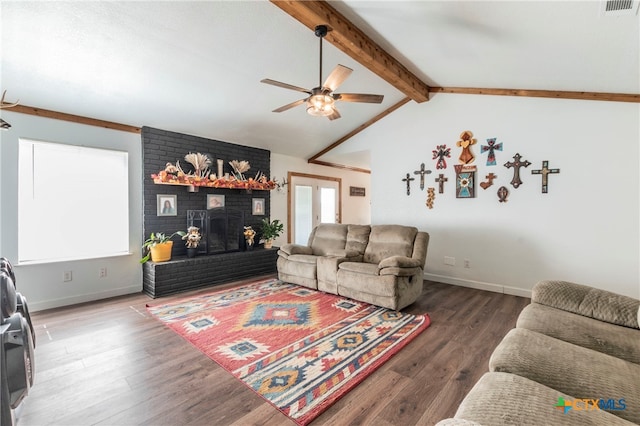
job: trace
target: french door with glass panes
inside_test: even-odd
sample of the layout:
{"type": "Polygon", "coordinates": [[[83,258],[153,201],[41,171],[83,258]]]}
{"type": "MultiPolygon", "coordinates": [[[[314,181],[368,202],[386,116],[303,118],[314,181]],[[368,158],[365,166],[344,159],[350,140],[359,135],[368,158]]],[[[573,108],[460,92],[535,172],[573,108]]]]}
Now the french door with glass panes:
{"type": "Polygon", "coordinates": [[[312,229],[320,223],[340,223],[341,218],[340,211],[340,191],[341,183],[340,179],[312,175],[292,174],[290,178],[291,194],[289,207],[291,212],[291,242],[298,244],[306,245],[312,229]]]}

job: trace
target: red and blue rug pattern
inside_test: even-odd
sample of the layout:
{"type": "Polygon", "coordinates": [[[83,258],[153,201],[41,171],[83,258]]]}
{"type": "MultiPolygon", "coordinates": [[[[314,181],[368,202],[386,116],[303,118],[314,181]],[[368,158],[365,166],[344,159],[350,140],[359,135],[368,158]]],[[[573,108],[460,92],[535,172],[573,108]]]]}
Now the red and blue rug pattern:
{"type": "Polygon", "coordinates": [[[298,424],[305,425],[363,380],[430,325],[429,315],[415,315],[398,312],[276,280],[266,280],[243,286],[176,301],[163,305],[148,307],[149,312],[187,340],[298,424]]]}

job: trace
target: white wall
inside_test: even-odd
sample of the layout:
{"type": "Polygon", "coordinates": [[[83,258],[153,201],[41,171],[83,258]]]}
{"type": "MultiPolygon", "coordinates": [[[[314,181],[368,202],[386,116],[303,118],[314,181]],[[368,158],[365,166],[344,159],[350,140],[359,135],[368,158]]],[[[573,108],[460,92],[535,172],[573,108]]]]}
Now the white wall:
{"type": "Polygon", "coordinates": [[[627,103],[458,95],[437,95],[431,101],[421,104],[410,103],[357,136],[367,138],[372,149],[372,223],[398,223],[418,226],[431,234],[425,278],[456,284],[528,296],[534,283],[543,279],[563,279],[590,285],[639,298],[639,169],[640,105],[627,103]],[[477,168],[476,199],[456,199],[454,165],[461,151],[455,144],[463,130],[471,130],[479,143],[473,147],[477,168]],[[436,188],[435,208],[430,210],[425,207],[426,192],[419,191],[418,180],[413,182],[410,196],[406,195],[403,177],[419,168],[422,161],[434,172],[428,176],[428,185],[436,188]],[[439,143],[453,148],[445,174],[449,180],[445,186],[445,194],[439,194],[434,179],[438,174],[431,152],[439,143]],[[517,190],[509,184],[514,172],[502,166],[518,152],[533,164],[522,170],[523,185],[517,190]],[[497,153],[497,166],[486,167],[486,154],[480,154],[479,146],[492,136],[504,144],[504,151],[497,153]],[[530,174],[532,169],[540,169],[543,160],[549,160],[551,168],[561,168],[560,174],[549,176],[549,193],[541,194],[541,177],[530,174]],[[485,191],[477,185],[489,171],[499,175],[494,185],[485,191]],[[501,185],[509,187],[510,195],[507,203],[499,204],[496,192],[501,185]],[[444,256],[456,257],[456,266],[444,265],[444,256]],[[464,268],[463,259],[469,259],[470,268],[464,268]]]}
{"type": "MultiPolygon", "coordinates": [[[[11,130],[0,132],[0,174],[1,178],[0,191],[1,197],[0,212],[0,254],[10,260],[15,266],[17,289],[29,300],[29,308],[33,311],[142,291],[142,270],[139,260],[141,256],[142,196],[141,140],[138,134],[111,130],[90,126],[3,111],[2,117],[12,125],[11,130]],[[17,232],[18,218],[17,194],[18,166],[18,141],[20,137],[52,142],[59,142],[126,151],[129,153],[130,255],[110,258],[32,265],[17,265],[19,236],[17,232]],[[72,271],[73,281],[63,282],[63,271],[72,271]],[[99,278],[99,268],[107,268],[107,277],[99,278]]],[[[72,229],[68,232],[86,232],[88,244],[99,243],[100,224],[96,224],[96,229],[72,229]]]]}
{"type": "MultiPolygon", "coordinates": [[[[357,224],[367,224],[371,223],[370,211],[371,175],[366,173],[356,172],[343,169],[312,164],[303,159],[279,154],[271,153],[271,176],[279,181],[287,177],[288,172],[304,173],[338,178],[342,179],[342,223],[357,224]],[[365,187],[365,196],[349,196],[349,186],[365,187]]],[[[287,186],[281,191],[271,191],[271,220],[278,219],[285,224],[285,234],[275,241],[275,246],[286,244],[288,236],[286,232],[287,228],[287,186]]]]}

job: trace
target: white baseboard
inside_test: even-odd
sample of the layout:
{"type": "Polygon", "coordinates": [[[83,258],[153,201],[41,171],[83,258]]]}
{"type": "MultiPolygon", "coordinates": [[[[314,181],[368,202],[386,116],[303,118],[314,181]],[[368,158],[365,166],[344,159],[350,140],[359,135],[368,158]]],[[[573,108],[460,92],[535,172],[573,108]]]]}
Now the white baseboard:
{"type": "Polygon", "coordinates": [[[88,302],[129,294],[139,293],[143,290],[141,285],[135,285],[137,286],[132,286],[113,289],[101,292],[79,295],[33,303],[28,301],[29,312],[33,312],[65,306],[88,302]]]}
{"type": "Polygon", "coordinates": [[[427,280],[465,287],[494,292],[529,298],[531,298],[531,290],[514,287],[499,285],[500,284],[488,283],[452,277],[428,273],[424,273],[424,278],[427,280]]]}

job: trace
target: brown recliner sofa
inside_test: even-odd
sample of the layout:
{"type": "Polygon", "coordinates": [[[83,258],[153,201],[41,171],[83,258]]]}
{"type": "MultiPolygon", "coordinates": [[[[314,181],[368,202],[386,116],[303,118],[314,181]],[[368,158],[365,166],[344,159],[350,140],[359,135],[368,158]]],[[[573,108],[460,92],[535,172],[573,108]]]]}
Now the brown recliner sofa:
{"type": "Polygon", "coordinates": [[[280,280],[339,295],[395,310],[399,310],[413,303],[422,292],[423,274],[429,239],[429,234],[414,227],[399,225],[372,225],[322,224],[312,230],[307,246],[287,244],[279,248],[277,266],[280,280]]]}
{"type": "Polygon", "coordinates": [[[515,328],[510,331],[494,351],[489,362],[489,372],[482,376],[460,404],[454,418],[441,421],[436,426],[471,425],[594,425],[625,425],[640,424],[640,300],[571,282],[550,280],[537,283],[532,290],[532,302],[520,314],[515,328]]]}

